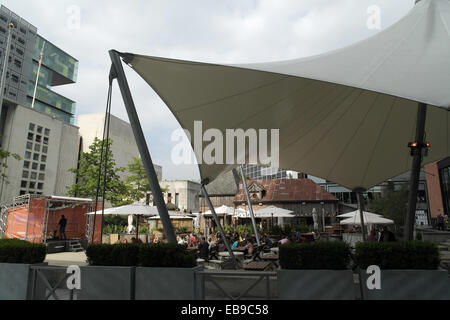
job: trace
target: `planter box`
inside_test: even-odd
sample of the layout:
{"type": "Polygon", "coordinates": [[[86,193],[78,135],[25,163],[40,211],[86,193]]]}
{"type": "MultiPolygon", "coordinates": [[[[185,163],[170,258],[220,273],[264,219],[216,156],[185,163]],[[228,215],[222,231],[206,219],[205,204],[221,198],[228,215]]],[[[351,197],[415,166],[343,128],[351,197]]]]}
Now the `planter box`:
{"type": "Polygon", "coordinates": [[[367,279],[370,275],[366,274],[366,270],[360,270],[363,299],[368,300],[450,300],[450,280],[447,270],[381,270],[381,290],[369,290],[367,287],[367,279]]]}
{"type": "Polygon", "coordinates": [[[355,292],[355,288],[352,270],[278,270],[277,284],[278,288],[277,290],[279,299],[284,300],[354,300],[356,297],[355,292]]]}
{"type": "Polygon", "coordinates": [[[84,300],[134,300],[134,283],[135,267],[102,266],[81,266],[81,289],[77,299],[84,300]]]}
{"type": "Polygon", "coordinates": [[[136,300],[192,300],[197,299],[201,295],[199,279],[194,275],[198,271],[203,271],[203,266],[198,266],[193,268],[160,268],[138,267],[136,269],[136,273],[135,296],[136,300]],[[195,285],[196,281],[199,285],[195,285]]]}
{"type": "MultiPolygon", "coordinates": [[[[0,263],[0,300],[25,300],[31,298],[32,273],[30,268],[31,264],[0,263]]],[[[37,278],[35,289],[35,299],[42,299],[45,293],[45,288],[40,278],[37,278]]],[[[46,263],[39,265],[48,265],[46,263]]]]}
{"type": "Polygon", "coordinates": [[[109,234],[110,244],[114,244],[118,242],[119,240],[119,234],[109,234]]]}

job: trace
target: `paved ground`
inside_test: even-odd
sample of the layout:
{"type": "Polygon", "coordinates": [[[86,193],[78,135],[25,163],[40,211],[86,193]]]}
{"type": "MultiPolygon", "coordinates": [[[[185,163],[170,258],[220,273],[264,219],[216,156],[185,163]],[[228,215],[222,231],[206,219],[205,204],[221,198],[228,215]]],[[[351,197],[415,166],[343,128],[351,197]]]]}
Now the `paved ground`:
{"type": "Polygon", "coordinates": [[[73,265],[84,266],[89,264],[85,261],[87,261],[87,256],[86,258],[85,252],[62,252],[64,253],[59,253],[47,254],[46,258],[44,262],[46,262],[50,265],[57,266],[68,266],[73,265]]]}

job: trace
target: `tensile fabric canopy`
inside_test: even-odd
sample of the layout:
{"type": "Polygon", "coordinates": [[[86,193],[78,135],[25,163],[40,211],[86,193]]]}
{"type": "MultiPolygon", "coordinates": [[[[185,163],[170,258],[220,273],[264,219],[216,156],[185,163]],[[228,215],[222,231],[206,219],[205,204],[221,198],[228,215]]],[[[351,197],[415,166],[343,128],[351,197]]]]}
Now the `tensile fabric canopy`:
{"type": "MultiPolygon", "coordinates": [[[[446,0],[422,0],[400,21],[370,38],[339,50],[308,58],[277,62],[239,65],[203,63],[125,53],[121,53],[122,58],[153,88],[173,113],[183,128],[193,136],[195,121],[201,121],[202,133],[209,129],[217,129],[225,138],[227,129],[260,130],[279,129],[279,150],[279,158],[278,167],[303,172],[329,180],[353,190],[357,188],[367,189],[397,175],[410,170],[412,162],[407,144],[415,139],[418,102],[428,104],[426,123],[426,139],[432,144],[424,163],[440,160],[450,154],[450,58],[450,2],[446,0]]],[[[202,179],[214,180],[218,175],[240,164],[226,161],[211,164],[205,162],[200,151],[196,154],[202,179]]],[[[253,159],[258,151],[235,149],[234,159],[253,159]]],[[[201,151],[205,149],[212,141],[200,141],[201,151]]],[[[258,158],[258,164],[266,165],[258,158]]],[[[191,142],[194,148],[194,137],[191,142]]]]}

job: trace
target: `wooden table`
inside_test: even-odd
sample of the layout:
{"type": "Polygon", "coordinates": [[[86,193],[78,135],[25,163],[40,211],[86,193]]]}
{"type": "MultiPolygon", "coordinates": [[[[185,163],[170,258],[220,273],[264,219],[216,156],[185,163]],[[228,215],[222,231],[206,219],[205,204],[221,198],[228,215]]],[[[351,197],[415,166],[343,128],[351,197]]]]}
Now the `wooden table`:
{"type": "Polygon", "coordinates": [[[270,248],[271,251],[275,253],[278,253],[279,252],[279,248],[278,247],[277,247],[270,248]]]}

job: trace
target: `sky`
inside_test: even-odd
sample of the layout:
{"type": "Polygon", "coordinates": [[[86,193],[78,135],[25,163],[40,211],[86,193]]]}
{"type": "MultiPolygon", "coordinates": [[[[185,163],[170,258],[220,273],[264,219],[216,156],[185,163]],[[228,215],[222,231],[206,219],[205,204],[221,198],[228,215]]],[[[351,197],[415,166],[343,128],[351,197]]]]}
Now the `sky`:
{"type": "MultiPolygon", "coordinates": [[[[409,12],[414,5],[414,0],[208,0],[131,0],[125,1],[107,0],[1,0],[2,4],[38,28],[39,34],[80,61],[77,83],[53,88],[57,92],[77,102],[76,115],[105,112],[108,86],[108,77],[111,64],[108,53],[111,49],[125,52],[187,60],[218,63],[250,63],[294,59],[323,53],[349,45],[372,36],[394,24],[409,12]]],[[[153,162],[163,166],[163,180],[201,179],[196,165],[174,165],[171,160],[171,150],[178,143],[171,141],[172,132],[181,127],[157,94],[129,67],[124,66],[153,162]]],[[[125,108],[117,85],[115,83],[112,102],[112,114],[128,121],[125,108]]]]}

